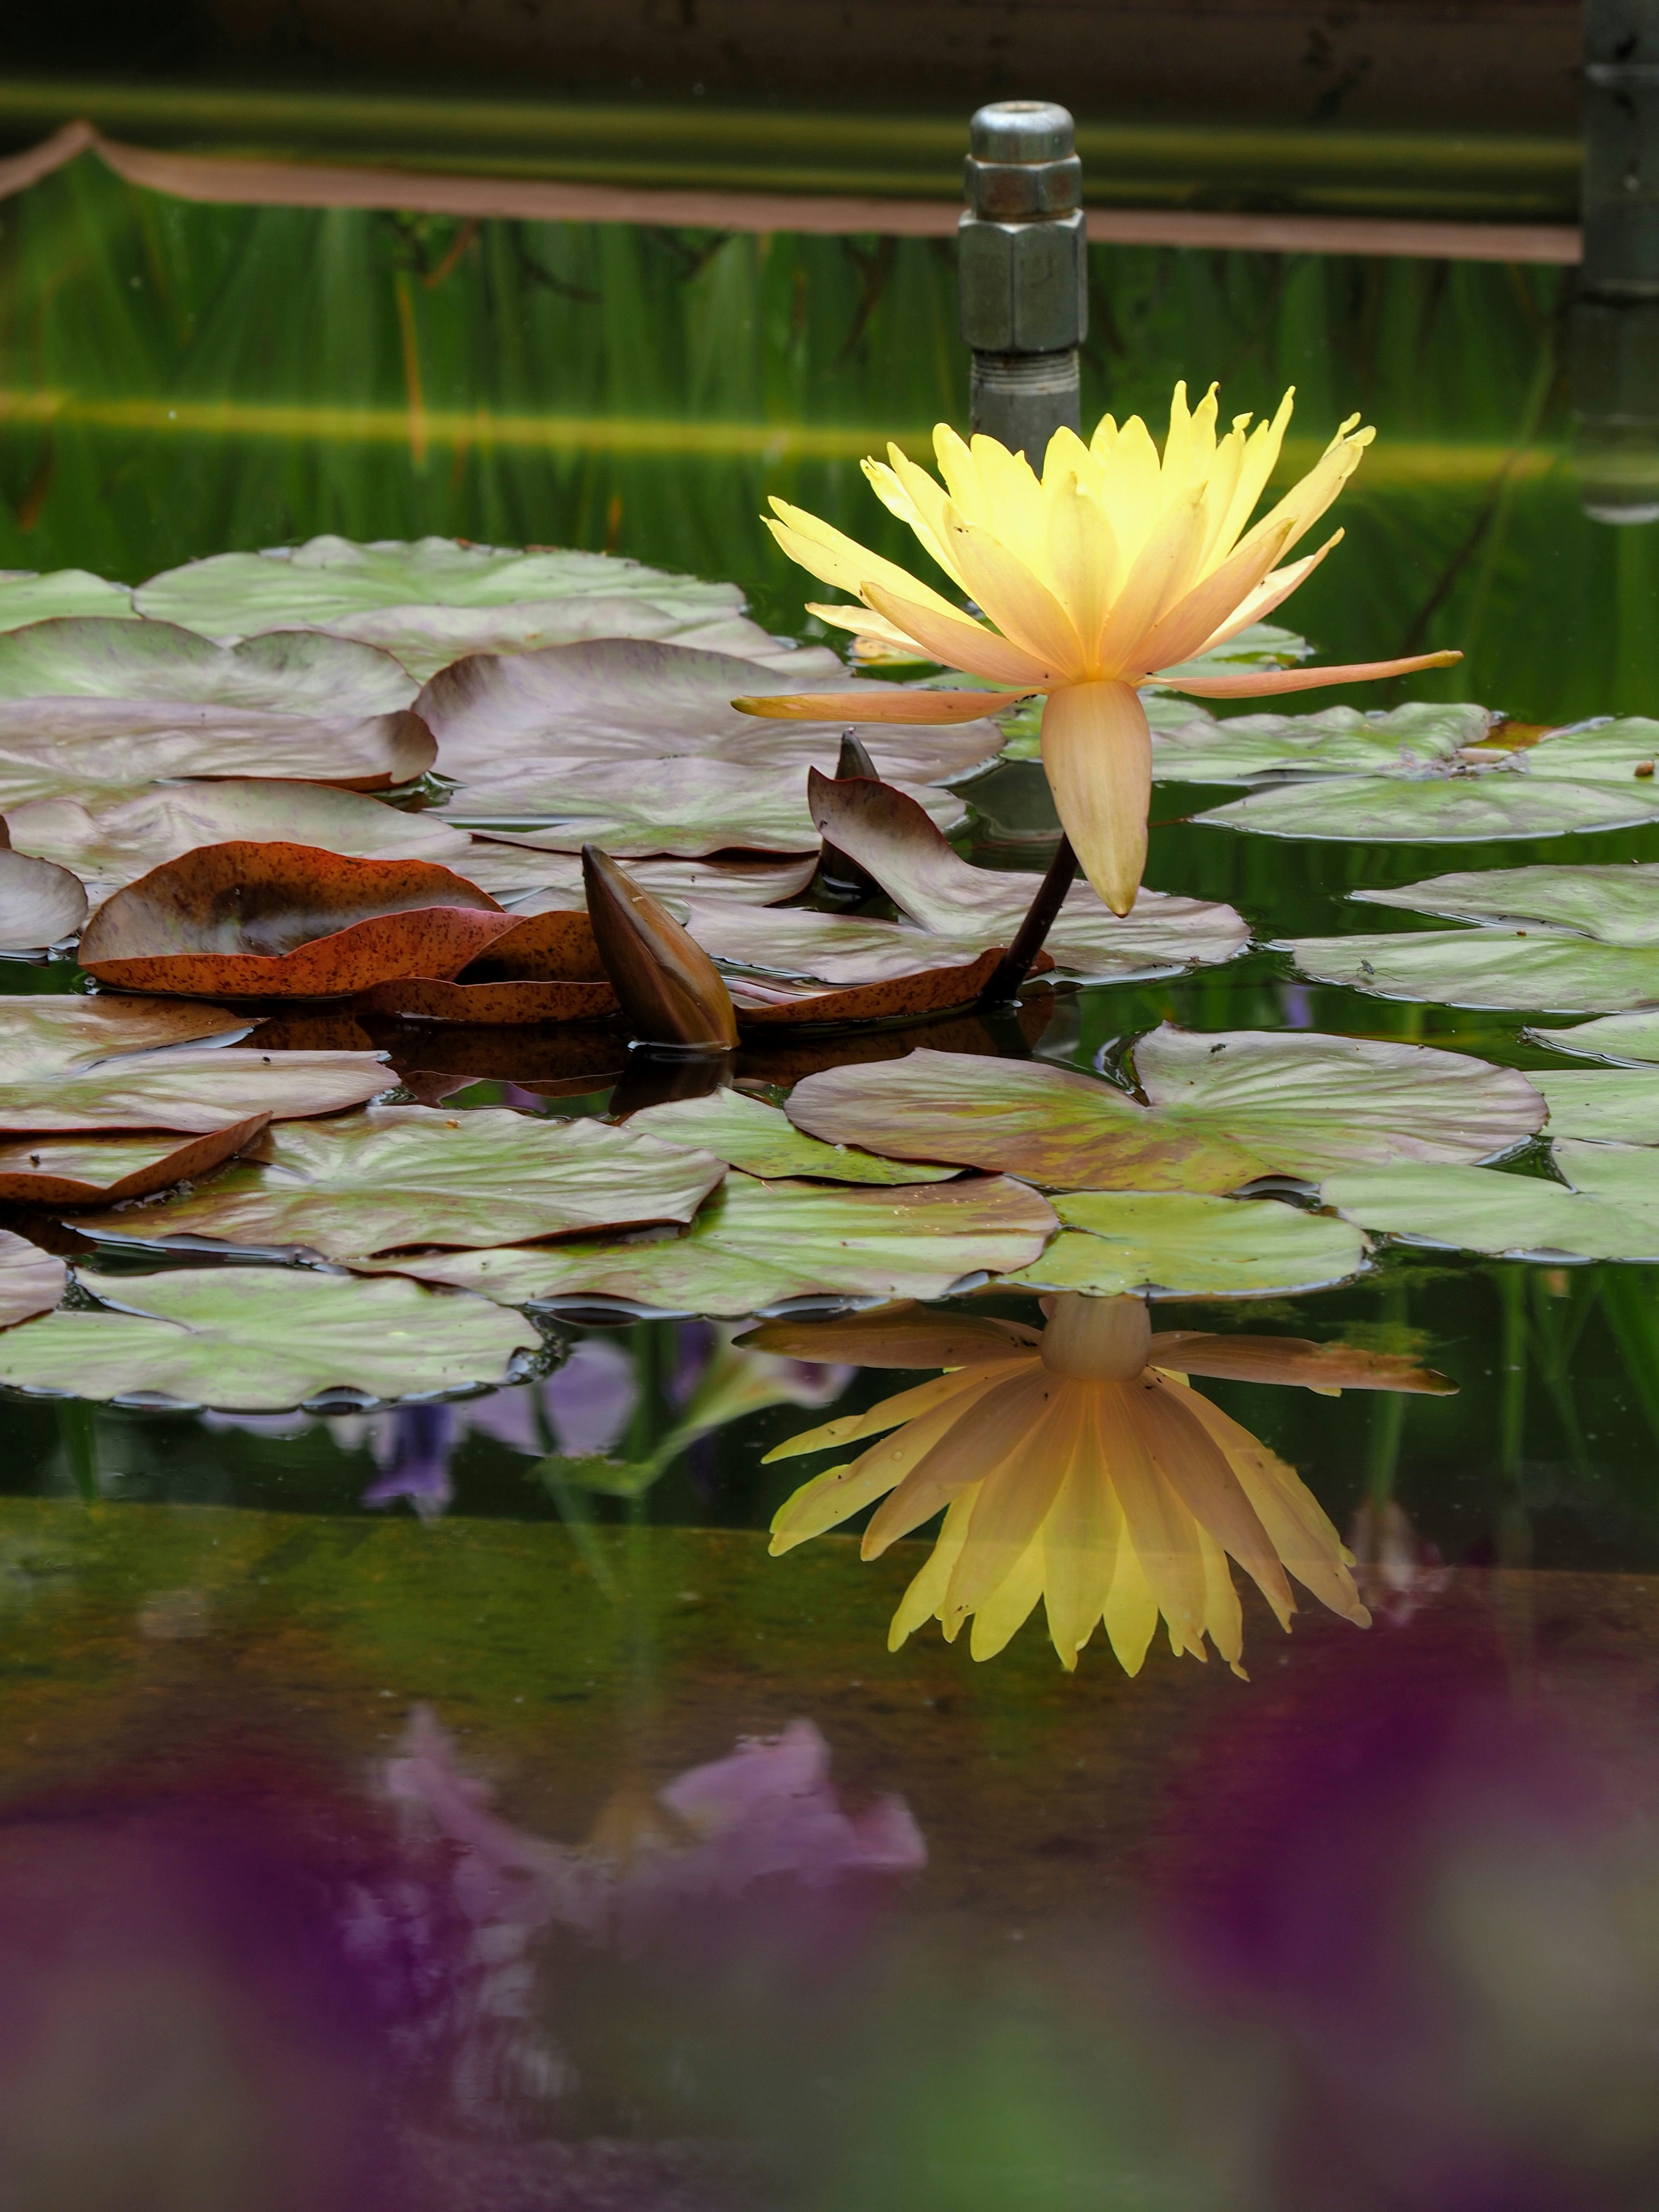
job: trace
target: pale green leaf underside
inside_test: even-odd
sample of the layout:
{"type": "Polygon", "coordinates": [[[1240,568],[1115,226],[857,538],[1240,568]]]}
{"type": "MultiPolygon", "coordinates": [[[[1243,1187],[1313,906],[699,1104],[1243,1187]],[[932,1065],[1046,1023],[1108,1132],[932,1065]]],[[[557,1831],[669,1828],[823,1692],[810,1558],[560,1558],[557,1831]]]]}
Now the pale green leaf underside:
{"type": "Polygon", "coordinates": [[[1295,939],[1285,945],[1301,974],[1318,981],[1341,984],[1377,995],[1472,1007],[1593,1012],[1659,1006],[1659,948],[1606,945],[1583,938],[1529,933],[1472,930],[1295,939]]]}
{"type": "Polygon", "coordinates": [[[1568,1185],[1474,1167],[1400,1166],[1350,1172],[1326,1179],[1321,1199],[1366,1230],[1443,1249],[1462,1249],[1498,1256],[1659,1261],[1659,1150],[1565,1140],[1556,1142],[1552,1157],[1568,1185]]]}
{"type": "Polygon", "coordinates": [[[1006,1279],[1032,1288],[1081,1291],[1103,1296],[1144,1291],[1153,1295],[1244,1297],[1304,1291],[1344,1280],[1365,1266],[1366,1239],[1348,1223],[1272,1200],[1241,1201],[1217,1196],[1174,1193],[1079,1192],[1056,1197],[1054,1208],[1065,1227],[1039,1260],[1006,1279]]]}

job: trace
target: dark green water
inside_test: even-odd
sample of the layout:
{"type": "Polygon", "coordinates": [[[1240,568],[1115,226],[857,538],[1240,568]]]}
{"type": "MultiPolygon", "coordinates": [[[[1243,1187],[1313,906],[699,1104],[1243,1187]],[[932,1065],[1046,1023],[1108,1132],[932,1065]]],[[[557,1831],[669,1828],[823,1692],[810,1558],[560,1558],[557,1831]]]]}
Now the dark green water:
{"type": "MultiPolygon", "coordinates": [[[[1416,1352],[1459,1384],[1444,1400],[1205,1387],[1302,1474],[1361,1553],[1370,1632],[1305,1607],[1290,1639],[1247,1604],[1247,1683],[1157,1648],[1133,1681],[1093,1645],[1067,1677],[1033,1623],[986,1666],[929,1630],[890,1656],[884,1626],[920,1547],[865,1565],[842,1536],[770,1561],[760,1532],[795,1480],[762,1452],[823,1413],[804,1370],[641,1476],[688,1409],[726,1415],[717,1332],[695,1321],[564,1331],[572,1355],[546,1382],[459,1404],[340,1418],[217,1419],[11,1400],[0,1406],[0,1941],[18,1996],[0,2035],[0,2207],[706,2207],[1444,2212],[1650,2203],[1659,2175],[1655,1712],[1659,1646],[1659,1277],[1643,1267],[1537,1267],[1395,1251],[1351,1286],[1292,1302],[1164,1309],[1159,1325],[1260,1328],[1416,1352]],[[626,1846],[602,1899],[576,1847],[595,1834],[626,1846]],[[695,1818],[653,1795],[712,1764],[695,1818]],[[545,1480],[548,1454],[608,1455],[610,1473],[545,1480]]],[[[799,591],[754,520],[774,489],[896,553],[855,468],[867,436],[963,412],[949,259],[930,247],[191,209],[131,192],[85,166],[0,207],[0,563],[139,579],[189,556],[319,532],[585,544],[743,581],[763,620],[803,635],[799,591]]],[[[1086,404],[1152,410],[1177,374],[1258,409],[1293,380],[1310,435],[1362,408],[1382,436],[1342,514],[1349,536],[1294,609],[1322,653],[1355,659],[1456,643],[1469,658],[1413,688],[1548,720],[1656,707],[1656,535],[1586,520],[1565,456],[1569,404],[1554,271],[1099,251],[1086,404]]],[[[1205,795],[1160,790],[1148,883],[1236,903],[1261,939],[1352,928],[1347,891],[1463,866],[1659,858],[1659,830],[1463,849],[1293,844],[1183,822],[1205,795]]],[[[1060,993],[1034,1049],[1077,1067],[1158,1021],[1406,1036],[1535,1066],[1515,1017],[1401,1005],[1303,983],[1262,951],[1180,983],[1060,993]]],[[[509,1035],[462,1105],[534,1074],[509,1035]]],[[[0,987],[60,988],[70,975],[8,963],[0,987]]],[[[885,1395],[890,1376],[847,1378],[844,1407],[885,1395]]],[[[981,854],[1011,861],[988,794],[981,854]]]]}

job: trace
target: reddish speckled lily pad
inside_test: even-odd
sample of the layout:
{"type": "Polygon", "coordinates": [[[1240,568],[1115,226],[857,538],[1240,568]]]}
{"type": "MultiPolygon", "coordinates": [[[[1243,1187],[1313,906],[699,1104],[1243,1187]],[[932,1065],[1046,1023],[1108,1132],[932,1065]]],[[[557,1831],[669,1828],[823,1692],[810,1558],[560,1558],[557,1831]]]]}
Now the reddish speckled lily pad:
{"type": "Polygon", "coordinates": [[[270,1115],[259,1113],[217,1131],[182,1139],[175,1133],[138,1134],[88,1139],[35,1138],[0,1145],[0,1201],[40,1207],[74,1207],[116,1203],[150,1195],[210,1171],[243,1150],[269,1125],[270,1115]]]}

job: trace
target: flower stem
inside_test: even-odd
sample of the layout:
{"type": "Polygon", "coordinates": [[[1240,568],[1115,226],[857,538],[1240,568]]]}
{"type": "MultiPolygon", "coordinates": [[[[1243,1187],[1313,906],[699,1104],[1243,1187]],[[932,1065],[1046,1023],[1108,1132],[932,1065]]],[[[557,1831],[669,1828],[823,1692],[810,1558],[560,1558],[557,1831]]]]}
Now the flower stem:
{"type": "Polygon", "coordinates": [[[1034,899],[1012,941],[977,1001],[981,1010],[1011,1003],[1017,996],[1060,911],[1079,866],[1070,840],[1063,834],[1034,899]]]}

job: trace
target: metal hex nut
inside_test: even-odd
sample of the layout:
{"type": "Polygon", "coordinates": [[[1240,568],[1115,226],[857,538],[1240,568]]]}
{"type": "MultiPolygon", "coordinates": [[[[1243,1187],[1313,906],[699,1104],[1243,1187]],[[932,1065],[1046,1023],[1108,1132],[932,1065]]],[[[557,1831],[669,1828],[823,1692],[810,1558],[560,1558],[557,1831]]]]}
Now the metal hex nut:
{"type": "Polygon", "coordinates": [[[991,220],[1019,221],[1069,212],[1081,203],[1081,162],[1078,157],[1039,163],[987,161],[969,155],[964,161],[964,183],[969,212],[991,220]]]}
{"type": "Polygon", "coordinates": [[[1058,351],[1079,345],[1087,331],[1086,241],[1084,214],[1079,210],[1058,217],[1023,222],[994,222],[965,214],[959,225],[961,326],[963,340],[976,351],[1010,353],[1058,351]]]}

